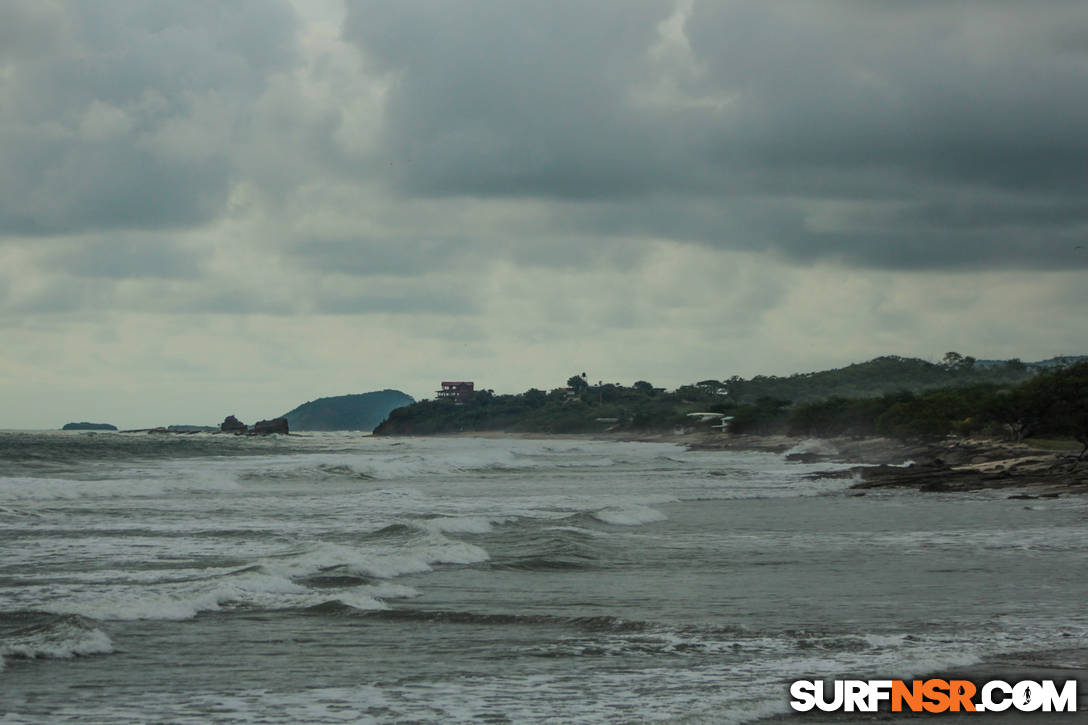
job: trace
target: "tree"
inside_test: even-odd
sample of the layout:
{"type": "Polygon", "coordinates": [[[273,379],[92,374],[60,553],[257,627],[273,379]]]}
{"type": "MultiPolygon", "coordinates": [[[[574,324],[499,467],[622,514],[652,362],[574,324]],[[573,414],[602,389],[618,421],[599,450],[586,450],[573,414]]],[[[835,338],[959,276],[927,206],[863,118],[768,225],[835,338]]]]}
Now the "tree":
{"type": "Polygon", "coordinates": [[[653,386],[650,382],[641,380],[633,383],[632,387],[636,390],[644,394],[649,395],[653,394],[653,386]]]}
{"type": "Polygon", "coordinates": [[[1012,441],[1019,442],[1029,435],[1039,420],[1031,402],[1022,389],[1004,389],[998,391],[985,402],[982,413],[987,417],[999,423],[1004,430],[1008,433],[1012,441]]]}
{"type": "Polygon", "coordinates": [[[574,375],[567,379],[567,386],[579,394],[586,390],[588,387],[588,383],[585,377],[585,372],[580,375],[574,375]]]}
{"type": "Polygon", "coordinates": [[[1005,367],[1014,372],[1021,373],[1027,371],[1027,366],[1022,362],[1020,358],[1013,358],[1005,361],[1005,367]]]}
{"type": "Polygon", "coordinates": [[[962,363],[964,359],[964,356],[957,352],[953,351],[948,351],[942,359],[942,365],[951,370],[959,367],[962,363]]]}
{"type": "Polygon", "coordinates": [[[976,363],[976,358],[969,356],[964,356],[957,352],[952,351],[946,353],[942,360],[942,365],[949,370],[954,372],[971,371],[976,363]]]}
{"type": "Polygon", "coordinates": [[[546,404],[549,396],[542,390],[531,388],[525,392],[522,397],[527,406],[534,408],[539,408],[546,404]]]}
{"type": "Polygon", "coordinates": [[[1083,446],[1078,458],[1083,459],[1088,450],[1088,363],[1080,363],[1059,369],[1049,376],[1041,380],[1037,378],[1043,391],[1049,398],[1049,405],[1047,409],[1048,422],[1058,431],[1071,436],[1083,446]]]}

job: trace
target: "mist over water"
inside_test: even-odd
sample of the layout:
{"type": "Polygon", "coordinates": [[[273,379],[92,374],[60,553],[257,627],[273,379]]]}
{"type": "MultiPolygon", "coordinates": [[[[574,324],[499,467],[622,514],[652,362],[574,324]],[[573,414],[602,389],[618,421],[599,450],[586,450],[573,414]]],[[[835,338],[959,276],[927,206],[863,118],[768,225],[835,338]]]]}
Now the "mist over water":
{"type": "Polygon", "coordinates": [[[842,675],[908,677],[1006,652],[1070,647],[1088,634],[1085,571],[1087,507],[1081,498],[1020,502],[995,493],[947,495],[897,491],[851,496],[848,479],[805,481],[804,474],[830,466],[794,464],[768,453],[690,452],[669,444],[503,439],[390,439],[334,434],[260,440],[201,435],[179,437],[0,433],[0,722],[641,722],[746,722],[787,710],[787,680],[842,675]]]}

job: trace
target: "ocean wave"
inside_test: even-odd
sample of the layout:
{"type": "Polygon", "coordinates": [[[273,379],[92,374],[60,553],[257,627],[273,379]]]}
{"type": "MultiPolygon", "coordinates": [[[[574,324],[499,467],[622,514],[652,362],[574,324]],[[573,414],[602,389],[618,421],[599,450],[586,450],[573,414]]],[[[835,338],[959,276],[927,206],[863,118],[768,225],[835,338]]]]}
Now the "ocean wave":
{"type": "Polygon", "coordinates": [[[187,477],[169,477],[157,476],[120,478],[104,480],[91,480],[36,477],[0,477],[0,500],[7,501],[84,499],[88,498],[157,497],[169,492],[182,491],[210,492],[237,489],[239,483],[227,473],[207,471],[201,474],[187,477]]]}
{"type": "Polygon", "coordinates": [[[576,526],[546,526],[542,530],[561,532],[572,534],[582,537],[590,538],[595,537],[606,537],[612,535],[607,532],[595,530],[576,526]]]}
{"type": "Polygon", "coordinates": [[[665,514],[655,509],[645,506],[611,507],[592,512],[592,516],[603,523],[615,525],[633,526],[663,521],[668,518],[665,514]]]}
{"type": "Polygon", "coordinates": [[[493,568],[498,569],[525,571],[570,571],[585,570],[596,568],[596,562],[592,559],[567,556],[528,556],[519,558],[509,559],[494,564],[493,568]]]}
{"type": "Polygon", "coordinates": [[[296,609],[335,600],[357,609],[366,610],[387,608],[375,589],[365,586],[335,591],[308,588],[284,577],[248,570],[243,573],[198,586],[167,586],[151,588],[115,587],[103,593],[95,590],[71,592],[64,599],[43,604],[43,611],[58,614],[78,615],[98,620],[188,620],[203,612],[212,612],[230,608],[269,610],[296,609]]]}
{"type": "Polygon", "coordinates": [[[495,517],[475,516],[461,516],[453,517],[441,516],[416,522],[425,529],[437,533],[452,533],[481,534],[490,533],[493,529],[493,525],[501,525],[516,521],[518,517],[508,516],[495,517]]]}
{"type": "Polygon", "coordinates": [[[567,627],[590,632],[606,632],[623,633],[642,632],[654,627],[653,623],[628,620],[619,617],[604,615],[599,616],[565,617],[545,614],[535,615],[504,613],[481,613],[477,612],[396,608],[366,614],[368,616],[391,621],[419,621],[487,626],[556,626],[567,627]]]}
{"type": "Polygon", "coordinates": [[[0,671],[4,668],[4,658],[31,659],[69,659],[74,657],[113,653],[114,649],[112,641],[105,632],[77,616],[59,616],[37,612],[23,612],[0,615],[0,619],[10,626],[0,636],[0,671]]]}
{"type": "Polygon", "coordinates": [[[344,572],[384,579],[431,571],[434,564],[474,564],[489,560],[490,556],[486,550],[476,545],[449,539],[438,534],[430,534],[408,544],[396,547],[377,547],[367,552],[343,545],[323,542],[301,552],[263,559],[260,564],[263,569],[290,578],[301,577],[318,573],[344,572]]]}

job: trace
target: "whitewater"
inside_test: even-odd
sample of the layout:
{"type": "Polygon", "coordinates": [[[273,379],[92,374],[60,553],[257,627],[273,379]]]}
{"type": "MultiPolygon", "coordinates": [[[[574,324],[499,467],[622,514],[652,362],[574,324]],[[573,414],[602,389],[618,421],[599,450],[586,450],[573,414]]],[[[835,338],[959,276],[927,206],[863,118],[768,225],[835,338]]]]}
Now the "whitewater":
{"type": "Polygon", "coordinates": [[[562,439],[480,438],[378,438],[351,433],[245,439],[204,434],[160,437],[133,434],[0,432],[0,723],[162,723],[751,722],[788,712],[787,682],[822,677],[911,677],[1019,651],[1059,651],[1083,644],[1087,628],[1088,505],[1080,498],[1024,502],[1001,492],[950,494],[885,491],[857,495],[849,477],[810,479],[808,474],[836,466],[801,464],[767,452],[690,451],[673,444],[562,439]]]}

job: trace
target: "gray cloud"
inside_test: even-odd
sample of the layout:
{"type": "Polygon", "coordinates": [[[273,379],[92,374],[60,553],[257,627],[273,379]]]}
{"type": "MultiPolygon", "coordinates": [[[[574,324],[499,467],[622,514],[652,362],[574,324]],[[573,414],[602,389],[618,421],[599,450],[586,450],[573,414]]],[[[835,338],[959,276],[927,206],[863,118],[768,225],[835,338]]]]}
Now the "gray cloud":
{"type": "Polygon", "coordinates": [[[339,285],[335,288],[319,292],[312,301],[314,305],[313,311],[322,314],[383,314],[408,315],[429,314],[447,316],[478,312],[480,307],[467,292],[461,290],[436,288],[425,285],[420,285],[376,291],[353,289],[345,285],[339,285]]]}
{"type": "Polygon", "coordinates": [[[163,240],[149,239],[145,240],[118,240],[83,242],[49,252],[47,259],[49,268],[66,272],[75,276],[114,279],[145,278],[184,279],[198,277],[201,270],[201,258],[197,253],[163,240]]]}
{"type": "Polygon", "coordinates": [[[1010,0],[803,0],[766,3],[701,0],[636,0],[620,3],[517,0],[348,0],[342,26],[336,0],[254,0],[157,3],[140,0],[4,0],[0,5],[0,395],[10,400],[2,426],[55,425],[77,400],[90,401],[128,428],[154,423],[147,411],[175,410],[175,419],[220,417],[224,399],[277,410],[317,395],[389,386],[426,396],[443,376],[465,376],[506,392],[566,379],[573,360],[597,378],[675,385],[703,378],[818,369],[891,352],[935,357],[952,348],[981,357],[1041,358],[1084,350],[1087,251],[1088,9],[1081,0],[1028,5],[1010,0]]]}
{"type": "Polygon", "coordinates": [[[350,0],[345,35],[397,78],[389,99],[385,150],[394,164],[388,182],[412,196],[525,197],[577,202],[557,209],[556,224],[605,235],[655,235],[741,249],[767,249],[801,261],[824,258],[889,268],[1086,266],[1084,259],[1068,252],[1088,227],[1088,136],[1088,66],[1085,62],[1088,8],[1069,1],[1040,7],[1001,2],[909,3],[694,3],[686,16],[670,3],[604,4],[449,2],[384,2],[350,0]]]}
{"type": "Polygon", "coordinates": [[[304,268],[325,272],[331,272],[359,276],[391,275],[396,276],[417,276],[423,268],[440,269],[471,245],[471,241],[463,238],[457,239],[420,240],[410,237],[394,237],[373,239],[322,239],[293,242],[289,250],[292,260],[304,268]]]}
{"type": "Polygon", "coordinates": [[[245,114],[230,114],[258,96],[271,72],[288,67],[294,58],[294,17],[286,3],[257,0],[226,4],[204,2],[154,3],[114,0],[92,3],[72,2],[40,4],[35,0],[5,3],[3,37],[46,36],[47,47],[18,42],[7,47],[8,75],[0,88],[5,102],[0,113],[0,235],[37,235],[123,228],[190,227],[213,219],[223,210],[235,166],[229,145],[245,133],[245,114]]]}

